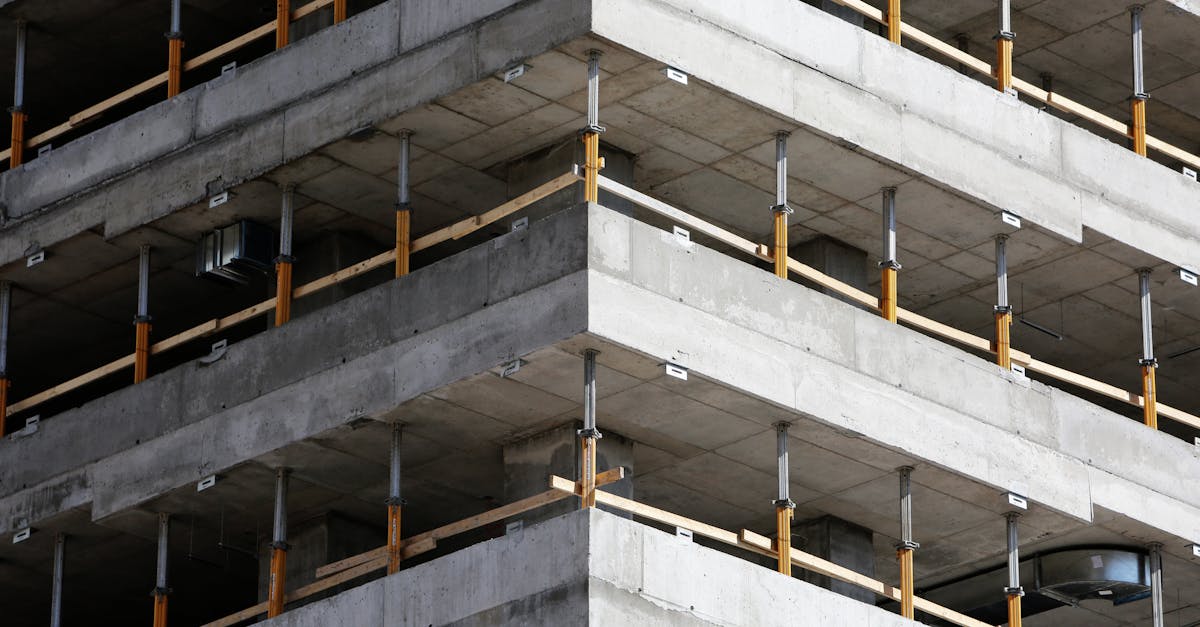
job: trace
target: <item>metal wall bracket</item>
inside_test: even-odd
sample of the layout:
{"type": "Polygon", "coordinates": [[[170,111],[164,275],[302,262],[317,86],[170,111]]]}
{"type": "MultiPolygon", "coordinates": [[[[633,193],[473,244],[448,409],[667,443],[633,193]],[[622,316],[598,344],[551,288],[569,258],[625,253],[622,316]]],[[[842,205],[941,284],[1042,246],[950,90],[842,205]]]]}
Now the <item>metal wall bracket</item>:
{"type": "Polygon", "coordinates": [[[508,83],[524,75],[529,68],[526,64],[520,64],[507,70],[503,74],[503,82],[508,83]]]}
{"type": "Polygon", "coordinates": [[[224,357],[227,352],[228,347],[227,340],[223,339],[212,344],[210,349],[210,353],[198,359],[199,364],[203,366],[207,366],[212,364],[224,357]]]}
{"type": "Polygon", "coordinates": [[[1008,211],[1001,211],[1000,215],[1002,222],[1018,229],[1022,227],[1022,222],[1020,217],[1008,211]]]}
{"type": "Polygon", "coordinates": [[[512,222],[510,226],[510,232],[515,232],[527,229],[529,224],[529,217],[522,217],[512,222]]]}
{"type": "Polygon", "coordinates": [[[25,527],[14,534],[12,538],[12,543],[14,544],[22,542],[30,538],[33,529],[29,527],[25,527]]]}
{"type": "Polygon", "coordinates": [[[37,157],[43,157],[48,154],[53,150],[53,145],[48,143],[38,148],[37,153],[37,157]]]}
{"type": "Polygon", "coordinates": [[[526,362],[520,359],[516,359],[504,365],[500,373],[500,378],[507,378],[516,374],[526,362]]]}
{"type": "Polygon", "coordinates": [[[521,533],[523,530],[523,520],[518,519],[510,522],[506,524],[505,531],[505,535],[513,535],[521,533]]]}
{"type": "Polygon", "coordinates": [[[1028,509],[1028,503],[1025,497],[1012,492],[1005,494],[1008,505],[1024,510],[1028,509]]]}
{"type": "Polygon", "coordinates": [[[197,484],[196,488],[197,492],[203,491],[212,487],[216,485],[217,479],[217,475],[213,475],[200,480],[197,484]]]}
{"type": "Polygon", "coordinates": [[[665,366],[665,371],[666,375],[686,381],[688,378],[688,368],[676,364],[666,363],[665,366]]]}
{"type": "Polygon", "coordinates": [[[688,74],[678,69],[669,66],[664,69],[665,76],[669,79],[684,85],[688,85],[688,74]]]}
{"type": "Polygon", "coordinates": [[[680,242],[685,243],[691,243],[690,236],[690,231],[679,226],[673,226],[673,232],[676,237],[680,242]]]}
{"type": "Polygon", "coordinates": [[[1198,175],[1196,170],[1186,166],[1182,166],[1181,171],[1184,175],[1194,180],[1198,180],[1198,175]]]}
{"type": "Polygon", "coordinates": [[[26,264],[27,268],[32,267],[39,264],[44,262],[46,258],[46,254],[44,250],[41,250],[29,256],[28,256],[26,260],[26,264]]]}
{"type": "Polygon", "coordinates": [[[1200,285],[1200,281],[1196,273],[1190,271],[1179,267],[1178,271],[1178,275],[1181,280],[1193,286],[1197,286],[1200,285]]]}
{"type": "Polygon", "coordinates": [[[226,203],[231,197],[231,193],[228,191],[224,191],[211,197],[210,197],[208,205],[210,209],[226,203]]]}
{"type": "Polygon", "coordinates": [[[226,64],[221,67],[220,74],[221,77],[231,77],[236,75],[237,63],[235,62],[231,62],[226,64]]]}
{"type": "Polygon", "coordinates": [[[675,533],[676,537],[680,538],[689,543],[694,541],[694,535],[692,530],[680,527],[676,527],[675,533]]]}

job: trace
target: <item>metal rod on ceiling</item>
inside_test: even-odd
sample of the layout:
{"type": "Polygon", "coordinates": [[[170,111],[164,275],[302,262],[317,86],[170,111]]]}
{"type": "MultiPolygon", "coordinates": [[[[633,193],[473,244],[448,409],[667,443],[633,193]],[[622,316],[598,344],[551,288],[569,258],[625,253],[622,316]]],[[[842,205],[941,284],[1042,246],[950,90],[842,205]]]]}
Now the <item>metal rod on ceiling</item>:
{"type": "Polygon", "coordinates": [[[63,584],[65,553],[65,534],[59,533],[55,537],[53,565],[50,627],[61,627],[63,584]]]}
{"type": "Polygon", "coordinates": [[[137,314],[134,320],[135,328],[135,357],[134,382],[139,383],[145,380],[148,376],[149,342],[151,327],[151,319],[148,308],[150,261],[151,247],[147,244],[143,244],[140,249],[139,258],[138,293],[137,314]]]}
{"type": "Polygon", "coordinates": [[[1008,585],[1005,589],[1008,613],[1008,627],[1021,627],[1022,617],[1021,598],[1025,595],[1021,585],[1018,534],[1018,521],[1020,514],[1016,512],[1010,512],[1005,515],[1006,520],[1007,540],[1008,574],[1008,585]]]}
{"type": "Polygon", "coordinates": [[[181,0],[171,0],[171,12],[170,29],[166,36],[168,40],[168,80],[167,85],[168,99],[180,94],[182,79],[182,52],[184,45],[181,27],[181,0]]]}
{"type": "Polygon", "coordinates": [[[403,503],[401,489],[401,459],[402,425],[398,422],[392,424],[389,466],[389,495],[387,500],[388,516],[388,528],[387,547],[388,558],[387,573],[391,574],[398,571],[402,557],[402,533],[401,520],[403,503]]]}
{"type": "Polygon", "coordinates": [[[897,274],[901,266],[897,260],[896,215],[896,195],[897,189],[893,187],[885,187],[881,189],[882,201],[882,228],[883,258],[879,265],[882,270],[880,308],[881,315],[887,320],[893,323],[897,321],[897,274]]]}
{"type": "Polygon", "coordinates": [[[288,549],[287,538],[287,502],[288,482],[290,471],[286,468],[278,468],[276,475],[276,483],[270,565],[268,587],[268,617],[275,617],[283,612],[285,599],[286,557],[288,549]]]}
{"type": "Polygon", "coordinates": [[[777,463],[778,497],[774,502],[777,515],[777,540],[776,547],[778,572],[790,577],[792,573],[791,562],[791,533],[795,504],[790,498],[790,486],[788,450],[788,430],[790,425],[786,422],[779,422],[775,425],[777,436],[777,463]]]}
{"type": "Polygon", "coordinates": [[[1149,562],[1152,605],[1153,627],[1164,627],[1164,610],[1161,550],[1163,546],[1159,543],[1150,543],[1149,548],[1149,562]]]}
{"type": "Polygon", "coordinates": [[[154,603],[154,610],[153,627],[167,627],[168,596],[170,591],[168,585],[168,561],[170,518],[168,513],[159,513],[158,520],[157,554],[156,575],[156,585],[153,591],[154,603]]]}
{"type": "Polygon", "coordinates": [[[410,189],[411,145],[412,130],[402,129],[400,133],[400,151],[398,163],[397,201],[395,218],[396,222],[395,234],[396,242],[395,276],[398,278],[409,273],[410,267],[411,243],[411,212],[410,189]]]}
{"type": "Polygon", "coordinates": [[[1133,84],[1133,93],[1131,103],[1131,113],[1132,121],[1130,131],[1134,151],[1141,156],[1147,156],[1146,133],[1146,102],[1150,96],[1145,92],[1143,54],[1142,5],[1130,6],[1133,84]]]}
{"type": "Polygon", "coordinates": [[[1006,246],[1008,236],[1002,234],[995,237],[995,253],[997,292],[997,304],[994,309],[995,327],[995,345],[997,364],[1003,368],[1011,369],[1011,358],[1010,354],[1011,336],[1012,309],[1009,303],[1006,246]]]}
{"type": "Polygon", "coordinates": [[[596,357],[600,351],[588,348],[584,352],[584,390],[583,427],[578,433],[580,440],[580,464],[581,508],[595,507],[596,472],[596,464],[598,439],[602,437],[596,425],[596,401],[597,397],[596,378],[596,357]]]}
{"type": "Polygon", "coordinates": [[[780,278],[787,279],[788,275],[787,261],[788,257],[788,216],[793,210],[787,205],[787,139],[790,134],[786,131],[777,131],[776,136],[776,167],[777,181],[776,192],[776,203],[771,209],[773,213],[774,245],[773,253],[775,274],[780,278]]]}
{"type": "Polygon", "coordinates": [[[25,144],[24,131],[27,115],[25,111],[25,88],[27,35],[28,31],[27,24],[24,20],[18,20],[16,24],[16,44],[14,74],[14,101],[11,110],[12,125],[11,130],[10,168],[15,168],[23,164],[23,152],[25,144]]]}
{"type": "Polygon", "coordinates": [[[1150,280],[1151,270],[1148,268],[1138,269],[1143,353],[1140,362],[1142,377],[1143,414],[1145,424],[1154,429],[1158,428],[1156,400],[1157,395],[1156,378],[1157,361],[1154,355],[1152,313],[1152,304],[1150,290],[1150,280]]]}
{"type": "Polygon", "coordinates": [[[282,188],[282,203],[281,210],[279,255],[276,260],[277,283],[275,317],[275,326],[281,326],[290,320],[290,315],[292,300],[292,267],[295,260],[293,256],[294,186],[286,183],[282,188]]]}

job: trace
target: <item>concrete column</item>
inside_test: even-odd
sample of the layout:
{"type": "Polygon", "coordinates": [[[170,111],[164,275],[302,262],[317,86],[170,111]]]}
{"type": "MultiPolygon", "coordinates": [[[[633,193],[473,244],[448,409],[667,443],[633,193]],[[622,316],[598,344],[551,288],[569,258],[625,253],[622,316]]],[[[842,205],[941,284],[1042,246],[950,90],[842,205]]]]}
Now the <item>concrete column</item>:
{"type": "MultiPolygon", "coordinates": [[[[574,164],[582,164],[584,157],[581,141],[573,137],[563,142],[540,150],[514,160],[507,165],[508,197],[516,197],[570,170],[574,164]]],[[[531,222],[575,205],[584,201],[583,185],[579,184],[563,190],[527,207],[510,218],[508,222],[525,217],[531,222]]],[[[600,154],[606,165],[599,175],[633,187],[634,157],[602,142],[600,146],[600,154]]],[[[599,194],[599,204],[629,216],[633,215],[633,204],[601,190],[599,194]]]]}
{"type": "MultiPolygon", "coordinates": [[[[873,545],[873,531],[831,516],[823,517],[799,523],[793,526],[793,546],[807,552],[870,577],[875,577],[875,557],[873,545]]],[[[874,604],[876,600],[874,594],[861,588],[801,569],[795,569],[798,577],[810,583],[865,603],[874,604]]]]}
{"type": "MultiPolygon", "coordinates": [[[[869,261],[867,252],[826,236],[820,236],[794,245],[789,248],[789,256],[824,273],[829,276],[864,291],[868,291],[868,269],[869,261]]],[[[810,287],[848,303],[857,304],[829,290],[804,281],[800,281],[810,287]]]]}
{"type": "MultiPolygon", "coordinates": [[[[548,475],[553,474],[573,480],[578,476],[580,459],[580,442],[577,432],[583,424],[571,422],[505,445],[503,449],[505,503],[510,503],[548,490],[548,475]]],[[[633,442],[605,429],[604,437],[598,440],[597,469],[601,472],[619,466],[626,468],[626,478],[621,481],[601,487],[600,490],[633,499],[633,442]]],[[[519,517],[526,526],[578,509],[578,498],[563,500],[519,517]]],[[[606,510],[619,515],[624,513],[606,510]]]]}

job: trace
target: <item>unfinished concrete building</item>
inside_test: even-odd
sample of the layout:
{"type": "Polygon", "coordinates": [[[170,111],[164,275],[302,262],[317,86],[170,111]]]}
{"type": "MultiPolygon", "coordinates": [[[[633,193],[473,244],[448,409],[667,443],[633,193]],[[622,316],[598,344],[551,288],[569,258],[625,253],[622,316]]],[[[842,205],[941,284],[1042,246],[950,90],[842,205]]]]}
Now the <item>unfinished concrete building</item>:
{"type": "Polygon", "coordinates": [[[11,143],[0,192],[0,625],[109,625],[869,625],[1200,626],[1200,291],[1200,3],[1186,0],[852,0],[140,0],[0,0],[0,84],[13,83],[11,143]]]}

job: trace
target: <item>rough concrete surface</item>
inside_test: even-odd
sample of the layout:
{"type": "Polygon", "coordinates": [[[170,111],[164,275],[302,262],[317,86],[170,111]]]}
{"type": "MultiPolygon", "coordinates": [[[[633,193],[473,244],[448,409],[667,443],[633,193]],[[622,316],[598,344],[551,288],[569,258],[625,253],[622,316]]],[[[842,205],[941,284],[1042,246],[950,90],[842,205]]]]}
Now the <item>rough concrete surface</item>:
{"type": "Polygon", "coordinates": [[[344,624],[364,627],[445,625],[466,626],[503,625],[648,625],[841,626],[897,627],[916,624],[884,610],[842,596],[669,534],[596,509],[566,514],[508,536],[485,542],[293,611],[260,624],[272,627],[293,627],[344,624]]]}

